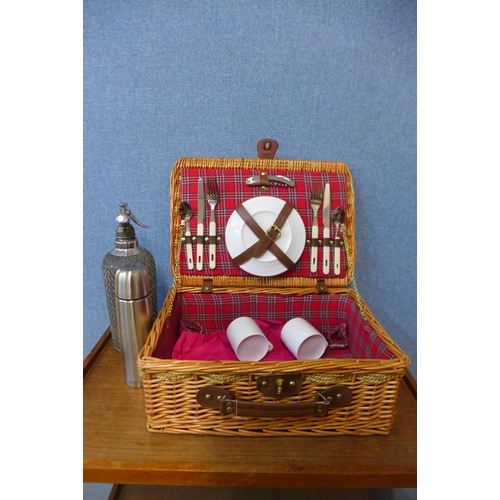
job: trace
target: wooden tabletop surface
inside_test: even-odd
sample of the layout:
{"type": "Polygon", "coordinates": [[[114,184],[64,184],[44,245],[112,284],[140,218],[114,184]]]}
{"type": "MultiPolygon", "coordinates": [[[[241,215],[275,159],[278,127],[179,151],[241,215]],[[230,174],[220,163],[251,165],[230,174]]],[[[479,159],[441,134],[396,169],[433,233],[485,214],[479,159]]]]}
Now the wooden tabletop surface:
{"type": "Polygon", "coordinates": [[[388,436],[268,437],[234,437],[199,435],[155,434],[147,430],[143,390],[127,387],[123,381],[120,354],[114,349],[108,329],[84,362],[84,381],[83,472],[84,482],[126,484],[287,488],[413,488],[417,486],[417,450],[416,425],[417,417],[416,384],[411,375],[406,376],[400,387],[393,430],[388,436]]]}

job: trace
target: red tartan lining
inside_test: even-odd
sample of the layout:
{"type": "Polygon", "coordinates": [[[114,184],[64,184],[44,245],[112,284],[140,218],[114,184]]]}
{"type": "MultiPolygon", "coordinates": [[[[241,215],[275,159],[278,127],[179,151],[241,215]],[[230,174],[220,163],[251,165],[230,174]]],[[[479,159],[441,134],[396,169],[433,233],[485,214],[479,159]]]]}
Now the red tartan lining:
{"type": "MultiPolygon", "coordinates": [[[[205,189],[207,179],[217,178],[220,195],[220,200],[215,209],[217,235],[224,237],[226,224],[237,205],[251,198],[261,196],[272,196],[290,202],[302,217],[306,230],[306,238],[310,238],[313,218],[313,212],[310,205],[310,194],[313,183],[318,182],[325,183],[330,181],[331,193],[331,211],[340,206],[347,210],[347,187],[345,174],[322,172],[310,172],[275,170],[269,170],[268,174],[281,174],[295,180],[295,188],[270,186],[266,193],[262,193],[259,187],[249,187],[244,183],[247,178],[258,174],[258,171],[249,169],[209,169],[183,168],[181,175],[181,199],[189,202],[194,211],[191,227],[192,233],[196,233],[198,205],[197,198],[199,176],[205,180],[205,189]]],[[[224,242],[217,245],[217,266],[215,270],[208,269],[208,246],[204,248],[204,264],[203,275],[223,275],[248,276],[249,274],[233,263],[224,242]]],[[[294,268],[279,275],[286,277],[310,277],[310,247],[306,246],[294,268]]],[[[186,252],[182,251],[180,257],[180,274],[192,275],[200,274],[197,270],[187,270],[186,252]]],[[[341,246],[341,272],[338,278],[345,278],[345,252],[341,246]]],[[[205,234],[208,235],[210,207],[205,203],[205,234]]],[[[323,235],[322,208],[319,210],[319,238],[323,235]]],[[[332,237],[336,236],[333,222],[330,227],[332,237]]],[[[318,257],[322,262],[322,248],[320,248],[318,257]]],[[[329,276],[334,277],[332,265],[329,276]]],[[[320,269],[317,274],[323,276],[320,269]]]]}
{"type": "Polygon", "coordinates": [[[349,347],[344,349],[327,349],[323,358],[382,359],[394,359],[394,355],[362,316],[356,302],[348,295],[313,295],[297,296],[254,294],[198,294],[184,293],[176,296],[171,316],[166,321],[154,352],[153,356],[160,359],[171,359],[173,348],[180,333],[180,320],[184,318],[200,325],[203,331],[225,330],[233,319],[242,316],[280,320],[285,322],[295,317],[303,317],[324,334],[342,323],[346,323],[349,339],[349,347]]]}

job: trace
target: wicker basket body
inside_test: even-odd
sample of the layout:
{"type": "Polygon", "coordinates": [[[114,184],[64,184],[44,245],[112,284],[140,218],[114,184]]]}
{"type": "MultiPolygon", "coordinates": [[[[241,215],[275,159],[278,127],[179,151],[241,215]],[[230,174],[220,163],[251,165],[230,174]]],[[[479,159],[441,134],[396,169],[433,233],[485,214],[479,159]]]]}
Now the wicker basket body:
{"type": "Polygon", "coordinates": [[[173,168],[171,178],[171,271],[176,285],[170,289],[137,362],[142,373],[148,429],[152,432],[255,436],[352,434],[357,435],[386,434],[392,429],[399,384],[411,361],[383,329],[357,292],[347,285],[352,281],[356,254],[354,231],[354,192],[350,173],[345,163],[287,160],[181,158],[173,168]],[[309,250],[307,246],[294,269],[273,277],[258,277],[249,275],[230,262],[223,242],[218,245],[218,267],[214,270],[188,271],[185,262],[181,222],[176,216],[180,200],[193,195],[193,185],[199,177],[217,176],[221,190],[221,204],[217,224],[221,229],[237,203],[261,193],[240,183],[248,176],[262,171],[286,175],[297,179],[295,190],[287,192],[278,187],[261,196],[296,196],[291,200],[310,231],[312,214],[306,198],[312,181],[327,181],[338,188],[331,193],[346,210],[346,221],[343,235],[346,245],[342,249],[342,271],[339,277],[312,275],[309,271],[309,250]],[[172,359],[172,351],[185,321],[193,322],[207,329],[225,329],[231,320],[242,315],[253,316],[265,309],[273,319],[284,321],[301,315],[321,331],[342,321],[350,327],[349,349],[317,360],[244,362],[240,361],[204,361],[172,359]],[[229,407],[229,414],[199,403],[197,396],[207,387],[223,391],[239,401],[277,409],[277,416],[242,416],[229,407]],[[260,377],[279,374],[299,376],[301,387],[299,393],[277,399],[263,393],[257,382],[260,377]],[[312,408],[326,389],[340,386],[349,392],[349,405],[331,408],[324,414],[296,414],[295,410],[305,403],[312,408]],[[210,279],[211,293],[202,293],[205,281],[210,279]],[[324,278],[322,293],[318,293],[318,281],[324,278]],[[230,192],[224,203],[225,181],[230,192]]]}

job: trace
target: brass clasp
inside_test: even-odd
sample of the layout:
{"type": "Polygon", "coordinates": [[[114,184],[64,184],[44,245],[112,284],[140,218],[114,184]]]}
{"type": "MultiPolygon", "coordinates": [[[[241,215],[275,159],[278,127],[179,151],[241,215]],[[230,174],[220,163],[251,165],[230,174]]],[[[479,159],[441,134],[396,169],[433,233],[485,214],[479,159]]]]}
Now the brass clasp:
{"type": "Polygon", "coordinates": [[[267,229],[266,234],[268,234],[269,236],[270,231],[274,230],[277,234],[276,237],[272,240],[274,241],[278,240],[281,236],[281,230],[274,224],[269,228],[267,229]]]}
{"type": "Polygon", "coordinates": [[[277,379],[275,382],[277,393],[278,395],[282,395],[283,391],[283,379],[277,379]]]}

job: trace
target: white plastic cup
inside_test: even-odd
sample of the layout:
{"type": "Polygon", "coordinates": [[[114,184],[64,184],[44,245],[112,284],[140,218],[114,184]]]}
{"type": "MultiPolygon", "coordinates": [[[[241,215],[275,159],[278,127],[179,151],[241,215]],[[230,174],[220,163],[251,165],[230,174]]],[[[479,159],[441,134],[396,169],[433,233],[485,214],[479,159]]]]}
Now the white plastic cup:
{"type": "Polygon", "coordinates": [[[281,339],[286,346],[298,360],[306,360],[319,359],[324,353],[328,344],[324,336],[306,320],[302,318],[294,318],[286,323],[283,327],[281,333],[281,339]]]}
{"type": "Polygon", "coordinates": [[[237,358],[241,361],[260,361],[273,347],[256,322],[251,317],[239,317],[231,322],[226,331],[229,342],[237,358]]]}

